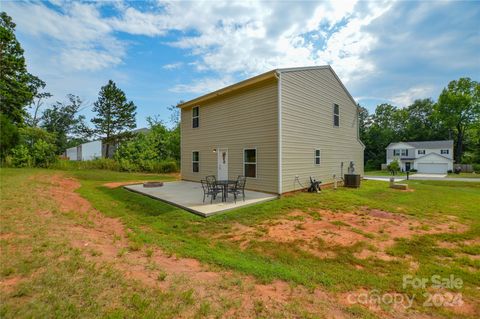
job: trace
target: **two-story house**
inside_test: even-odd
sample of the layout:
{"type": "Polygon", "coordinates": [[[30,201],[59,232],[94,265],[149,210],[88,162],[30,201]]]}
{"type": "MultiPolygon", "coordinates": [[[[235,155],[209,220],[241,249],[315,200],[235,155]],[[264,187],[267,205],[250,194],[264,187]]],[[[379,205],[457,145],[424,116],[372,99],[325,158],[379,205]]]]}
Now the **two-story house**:
{"type": "Polygon", "coordinates": [[[421,173],[433,173],[444,174],[453,169],[453,140],[444,140],[442,141],[431,141],[409,142],[402,142],[390,143],[386,149],[386,165],[390,164],[393,160],[398,160],[402,171],[411,171],[409,170],[414,169],[421,173]]]}
{"type": "Polygon", "coordinates": [[[246,176],[248,189],[280,194],[308,187],[310,175],[325,183],[332,182],[334,173],[339,178],[346,170],[350,161],[355,162],[356,172],[363,175],[363,144],[359,141],[357,104],[330,66],[319,66],[273,70],[191,100],[180,105],[181,111],[181,175],[184,180],[199,181],[209,175],[214,175],[219,179],[236,179],[238,175],[246,176]]]}

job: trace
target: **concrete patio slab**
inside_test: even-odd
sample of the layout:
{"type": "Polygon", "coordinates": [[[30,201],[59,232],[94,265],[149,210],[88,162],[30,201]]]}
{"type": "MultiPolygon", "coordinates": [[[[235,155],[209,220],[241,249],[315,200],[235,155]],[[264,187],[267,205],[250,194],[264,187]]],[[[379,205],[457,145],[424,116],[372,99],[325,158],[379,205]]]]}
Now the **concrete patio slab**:
{"type": "Polygon", "coordinates": [[[235,204],[232,194],[228,197],[226,202],[222,202],[220,195],[211,205],[210,198],[206,198],[205,203],[203,203],[203,191],[200,183],[185,181],[177,181],[173,182],[165,182],[163,187],[148,188],[144,188],[142,184],[128,185],[123,188],[160,200],[201,216],[206,217],[225,211],[263,202],[273,200],[279,197],[276,195],[253,191],[245,190],[245,202],[240,197],[235,204]]]}

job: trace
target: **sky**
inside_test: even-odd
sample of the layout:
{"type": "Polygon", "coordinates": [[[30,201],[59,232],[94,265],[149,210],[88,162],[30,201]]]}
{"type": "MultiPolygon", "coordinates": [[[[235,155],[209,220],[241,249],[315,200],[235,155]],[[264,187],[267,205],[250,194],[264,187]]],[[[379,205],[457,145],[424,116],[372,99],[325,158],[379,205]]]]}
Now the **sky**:
{"type": "Polygon", "coordinates": [[[137,127],[146,127],[146,116],[157,116],[168,124],[170,117],[168,107],[275,68],[322,65],[331,65],[356,101],[373,113],[377,104],[389,103],[403,108],[418,98],[437,98],[442,89],[452,80],[467,76],[480,82],[480,1],[270,1],[266,2],[250,1],[133,1],[66,2],[57,0],[48,2],[7,1],[1,0],[0,9],[12,17],[17,26],[16,35],[24,49],[29,72],[39,77],[47,83],[46,90],[55,96],[43,106],[58,101],[65,101],[68,93],[80,96],[84,102],[83,114],[88,118],[92,117],[91,108],[101,87],[111,78],[137,106],[137,127]]]}

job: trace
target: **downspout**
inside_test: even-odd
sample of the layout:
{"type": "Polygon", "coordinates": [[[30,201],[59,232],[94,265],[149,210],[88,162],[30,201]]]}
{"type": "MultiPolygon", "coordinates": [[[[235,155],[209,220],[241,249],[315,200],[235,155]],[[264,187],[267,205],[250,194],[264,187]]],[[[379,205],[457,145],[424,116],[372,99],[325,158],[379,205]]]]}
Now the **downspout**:
{"type": "Polygon", "coordinates": [[[278,191],[279,197],[282,193],[283,172],[282,169],[282,114],[282,83],[281,74],[278,70],[275,74],[275,76],[278,80],[278,191]]]}

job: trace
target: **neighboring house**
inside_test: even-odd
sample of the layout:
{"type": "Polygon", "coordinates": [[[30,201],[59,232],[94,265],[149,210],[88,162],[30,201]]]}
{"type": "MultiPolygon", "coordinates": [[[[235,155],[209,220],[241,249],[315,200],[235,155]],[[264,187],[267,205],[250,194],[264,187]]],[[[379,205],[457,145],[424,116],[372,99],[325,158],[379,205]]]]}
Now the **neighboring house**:
{"type": "MultiPolygon", "coordinates": [[[[106,145],[102,139],[84,143],[66,150],[65,155],[69,160],[81,161],[97,159],[98,158],[112,158],[119,144],[110,144],[108,154],[106,154],[106,145]]],[[[138,133],[145,134],[150,130],[146,128],[142,128],[131,131],[133,133],[138,133]]]]}
{"type": "Polygon", "coordinates": [[[390,164],[394,160],[398,160],[402,171],[407,171],[414,169],[421,173],[446,173],[449,171],[453,170],[453,140],[445,140],[443,141],[431,141],[409,142],[404,142],[390,143],[386,149],[386,165],[390,164]]]}
{"type": "Polygon", "coordinates": [[[272,193],[280,194],[308,187],[310,176],[327,183],[332,182],[334,173],[339,179],[346,171],[351,160],[355,163],[356,172],[363,175],[363,156],[364,146],[359,139],[358,124],[358,106],[330,66],[318,66],[273,70],[202,96],[179,105],[181,109],[181,175],[184,180],[199,181],[209,175],[214,175],[219,179],[236,179],[239,174],[247,177],[247,188],[272,193]]]}

